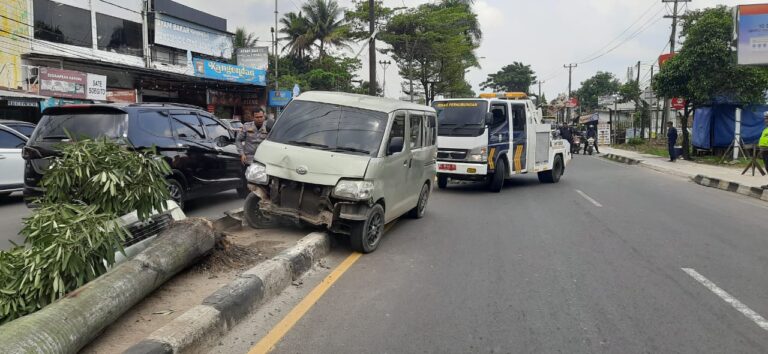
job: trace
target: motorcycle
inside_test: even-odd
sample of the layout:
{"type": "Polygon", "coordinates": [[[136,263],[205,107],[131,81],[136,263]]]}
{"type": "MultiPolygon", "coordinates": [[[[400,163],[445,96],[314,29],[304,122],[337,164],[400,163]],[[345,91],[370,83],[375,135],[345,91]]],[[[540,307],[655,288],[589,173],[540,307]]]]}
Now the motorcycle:
{"type": "Polygon", "coordinates": [[[573,143],[571,146],[571,153],[574,154],[579,154],[580,152],[582,140],[580,136],[576,135],[574,136],[573,137],[573,143]]]}
{"type": "Polygon", "coordinates": [[[585,149],[588,154],[591,155],[593,154],[595,139],[590,137],[590,138],[587,139],[586,143],[586,147],[585,149]]]}

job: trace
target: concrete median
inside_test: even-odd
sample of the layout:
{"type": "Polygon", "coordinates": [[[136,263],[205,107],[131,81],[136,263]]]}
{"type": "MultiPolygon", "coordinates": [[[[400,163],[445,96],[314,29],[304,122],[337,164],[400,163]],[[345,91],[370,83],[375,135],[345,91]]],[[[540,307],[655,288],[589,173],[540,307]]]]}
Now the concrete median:
{"type": "Polygon", "coordinates": [[[215,243],[215,233],[212,223],[203,219],[188,219],[176,223],[157,237],[153,244],[134,258],[115,267],[107,273],[70,293],[65,297],[33,314],[18,319],[0,327],[0,348],[6,353],[26,353],[30,352],[51,353],[76,353],[96,337],[126,311],[139,302],[158,287],[201,257],[211,251],[215,243]]]}

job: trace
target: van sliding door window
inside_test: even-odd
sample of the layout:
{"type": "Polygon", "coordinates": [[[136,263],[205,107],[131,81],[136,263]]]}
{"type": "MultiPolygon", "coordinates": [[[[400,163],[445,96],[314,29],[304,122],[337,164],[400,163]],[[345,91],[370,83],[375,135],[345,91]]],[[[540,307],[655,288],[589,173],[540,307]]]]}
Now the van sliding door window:
{"type": "MultiPolygon", "coordinates": [[[[399,138],[404,140],[405,136],[405,114],[397,114],[393,120],[388,143],[388,146],[391,145],[391,141],[395,138],[399,138]]],[[[402,147],[401,150],[391,153],[397,153],[402,152],[402,147]]]]}
{"type": "Polygon", "coordinates": [[[422,131],[423,127],[424,117],[423,115],[410,115],[410,146],[412,150],[421,148],[423,145],[422,137],[423,137],[422,131]]]}

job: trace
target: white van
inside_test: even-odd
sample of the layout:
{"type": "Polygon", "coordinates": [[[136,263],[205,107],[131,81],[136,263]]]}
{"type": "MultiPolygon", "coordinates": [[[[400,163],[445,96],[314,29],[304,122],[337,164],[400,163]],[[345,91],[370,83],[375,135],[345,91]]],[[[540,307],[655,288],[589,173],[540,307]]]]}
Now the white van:
{"type": "Polygon", "coordinates": [[[437,141],[437,118],[434,108],[401,101],[369,96],[327,92],[307,92],[293,100],[283,111],[266,140],[260,145],[246,174],[251,192],[245,203],[245,219],[253,227],[258,227],[274,217],[327,227],[332,232],[350,235],[352,249],[366,253],[374,251],[379,244],[385,224],[407,213],[414,218],[423,218],[436,175],[437,141]]]}

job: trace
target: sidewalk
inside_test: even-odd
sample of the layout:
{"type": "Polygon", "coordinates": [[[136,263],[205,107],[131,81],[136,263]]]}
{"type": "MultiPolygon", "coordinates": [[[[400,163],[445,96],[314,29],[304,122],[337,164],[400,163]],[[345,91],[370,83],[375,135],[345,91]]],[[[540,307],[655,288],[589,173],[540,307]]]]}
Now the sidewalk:
{"type": "Polygon", "coordinates": [[[760,186],[768,184],[768,176],[761,176],[758,171],[752,177],[751,169],[742,175],[743,168],[707,165],[681,160],[674,162],[669,162],[667,158],[625,150],[601,146],[601,152],[604,157],[615,160],[615,157],[622,157],[628,159],[627,163],[636,164],[659,171],[691,179],[698,184],[730,191],[761,199],[768,200],[768,192],[764,193],[760,186]]]}

